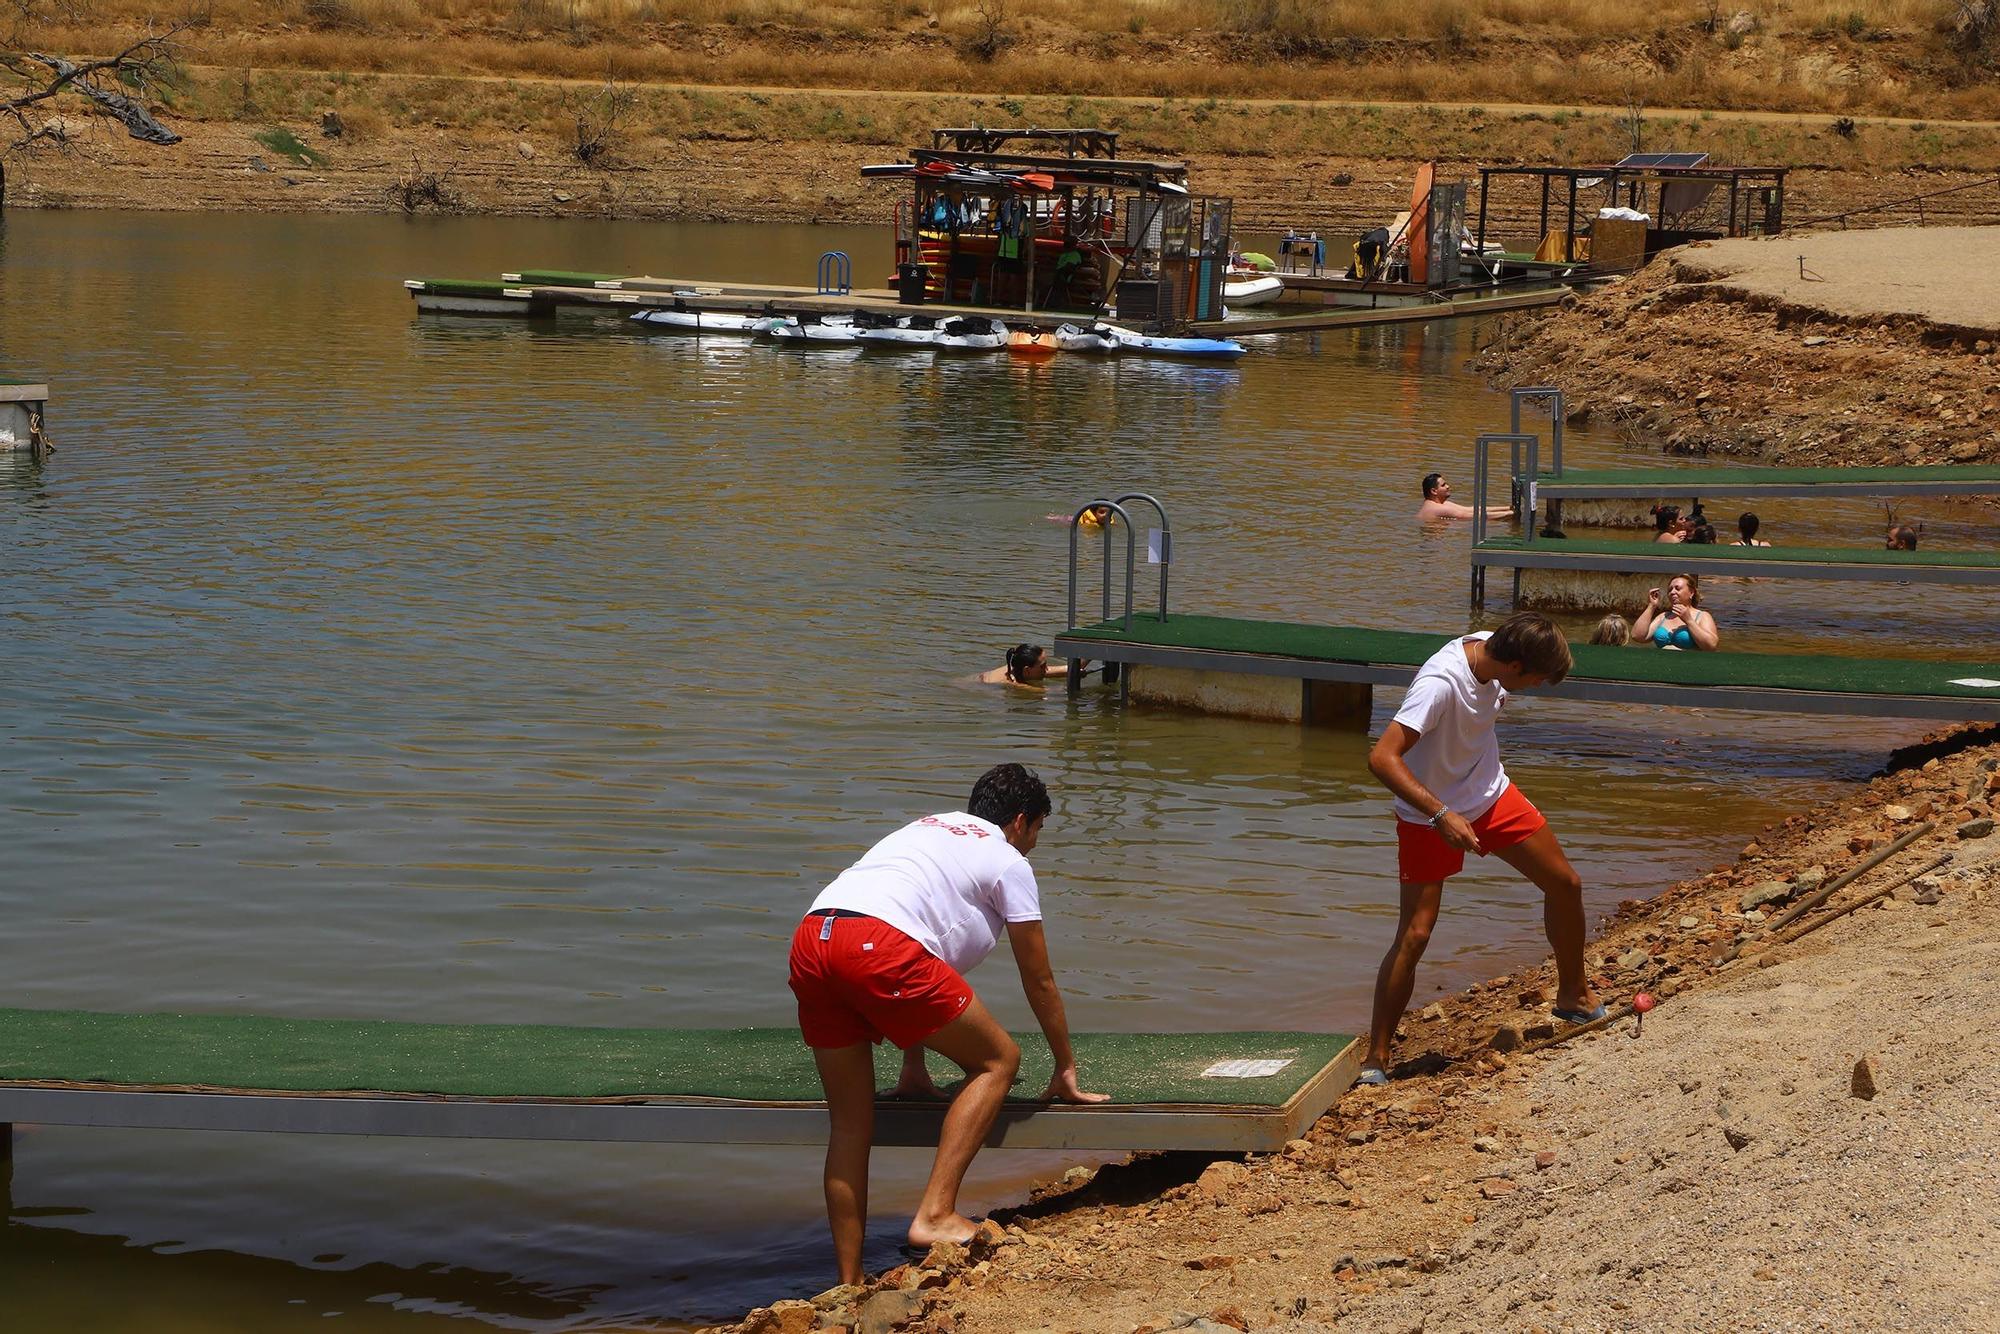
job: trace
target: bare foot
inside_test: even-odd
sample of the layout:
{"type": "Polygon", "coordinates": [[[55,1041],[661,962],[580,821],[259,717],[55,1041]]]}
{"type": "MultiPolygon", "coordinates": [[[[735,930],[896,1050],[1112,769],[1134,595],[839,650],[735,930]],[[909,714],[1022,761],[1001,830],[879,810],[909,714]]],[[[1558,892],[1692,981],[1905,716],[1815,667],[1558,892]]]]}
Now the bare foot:
{"type": "Polygon", "coordinates": [[[977,1225],[957,1212],[935,1219],[917,1218],[912,1221],[907,1234],[908,1243],[913,1247],[926,1248],[939,1240],[963,1244],[976,1234],[977,1225]]]}
{"type": "Polygon", "coordinates": [[[907,1068],[887,1096],[893,1099],[928,1100],[948,1101],[949,1095],[934,1082],[927,1072],[915,1075],[907,1068]]]}

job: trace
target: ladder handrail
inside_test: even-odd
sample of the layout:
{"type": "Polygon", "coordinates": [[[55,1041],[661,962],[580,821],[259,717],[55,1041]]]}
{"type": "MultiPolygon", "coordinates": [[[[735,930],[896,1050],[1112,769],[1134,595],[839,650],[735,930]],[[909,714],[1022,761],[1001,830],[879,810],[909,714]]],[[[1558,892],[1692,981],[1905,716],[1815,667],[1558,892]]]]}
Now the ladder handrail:
{"type": "Polygon", "coordinates": [[[1551,400],[1551,475],[1561,477],[1564,468],[1563,451],[1565,404],[1563,391],[1558,387],[1547,385],[1517,387],[1511,391],[1510,432],[1518,435],[1522,429],[1522,406],[1529,399],[1546,398],[1551,400]]]}
{"type": "Polygon", "coordinates": [[[1157,620],[1162,623],[1167,622],[1168,589],[1169,569],[1172,557],[1172,538],[1170,522],[1162,504],[1152,494],[1132,492],[1119,495],[1114,503],[1121,505],[1130,501],[1143,501],[1152,506],[1160,520],[1161,527],[1160,578],[1159,601],[1157,620]]]}
{"type": "MultiPolygon", "coordinates": [[[[1083,515],[1100,506],[1107,506],[1116,517],[1124,521],[1126,532],[1126,568],[1124,629],[1130,630],[1133,606],[1133,588],[1136,552],[1136,534],[1129,513],[1116,501],[1100,498],[1080,505],[1071,517],[1069,543],[1067,628],[1073,630],[1078,627],[1076,604],[1080,526],[1083,515]]],[[[1103,621],[1111,620],[1111,524],[1102,526],[1104,555],[1103,621]]]]}

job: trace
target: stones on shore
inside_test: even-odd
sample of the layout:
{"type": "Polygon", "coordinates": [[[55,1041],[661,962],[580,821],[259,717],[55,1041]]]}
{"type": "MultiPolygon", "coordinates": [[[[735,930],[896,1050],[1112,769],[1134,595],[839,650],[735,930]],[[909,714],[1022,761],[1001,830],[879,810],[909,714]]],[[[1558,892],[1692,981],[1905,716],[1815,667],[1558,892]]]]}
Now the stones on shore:
{"type": "Polygon", "coordinates": [[[1746,1130],[1738,1126],[1730,1125],[1723,1128],[1724,1137],[1732,1150],[1740,1152],[1754,1141],[1754,1136],[1746,1130]]]}
{"type": "Polygon", "coordinates": [[[1742,894],[1739,900],[1741,912],[1748,913],[1767,905],[1784,901],[1795,892],[1793,885],[1781,880],[1766,880],[1753,885],[1742,894]]]}
{"type": "Polygon", "coordinates": [[[922,1312],[925,1298],[921,1292],[912,1290],[890,1289],[876,1292],[860,1305],[856,1313],[855,1334],[885,1334],[912,1319],[922,1312]]]}
{"type": "Polygon", "coordinates": [[[1956,830],[1956,836],[1962,840],[1982,839],[1991,835],[1995,827],[1994,818],[1980,817],[1961,823],[1956,830]]]}
{"type": "Polygon", "coordinates": [[[1493,1031],[1486,1045],[1495,1052],[1514,1052],[1522,1045],[1523,1037],[1521,1030],[1512,1024],[1501,1024],[1493,1031]]]}
{"type": "Polygon", "coordinates": [[[1212,1163],[1204,1169],[1194,1184],[1196,1194],[1218,1203],[1224,1201],[1245,1185],[1250,1175],[1250,1170],[1242,1161],[1222,1160],[1212,1163]]]}
{"type": "Polygon", "coordinates": [[[1877,1095],[1878,1088],[1876,1065],[1872,1057],[1865,1055],[1856,1061],[1850,1076],[1850,1096],[1864,1100],[1871,1100],[1877,1095]]]}

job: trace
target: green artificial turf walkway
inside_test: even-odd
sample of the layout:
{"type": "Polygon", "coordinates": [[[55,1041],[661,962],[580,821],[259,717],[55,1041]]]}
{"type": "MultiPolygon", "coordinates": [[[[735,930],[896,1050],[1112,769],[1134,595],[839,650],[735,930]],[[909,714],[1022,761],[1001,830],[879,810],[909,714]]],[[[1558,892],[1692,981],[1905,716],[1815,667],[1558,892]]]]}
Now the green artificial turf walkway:
{"type": "MultiPolygon", "coordinates": [[[[2000,697],[2000,689],[1953,684],[1958,679],[2000,680],[2000,663],[1947,662],[1799,654],[1760,654],[1733,652],[1663,652],[1635,647],[1571,646],[1575,664],[1569,680],[1834,692],[1873,695],[1915,695],[1990,700],[2000,697]]],[[[1309,661],[1362,664],[1416,669],[1449,639],[1450,635],[1283,623],[1179,614],[1162,624],[1146,613],[1135,613],[1129,633],[1116,621],[1063,632],[1062,639],[1108,645],[1121,643],[1202,651],[1267,655],[1309,661]]]]}
{"type": "Polygon", "coordinates": [[[1591,494],[1642,497],[1658,494],[1743,495],[1811,495],[1835,487],[1858,494],[1870,494],[1869,488],[1888,488],[1871,494],[1888,494],[1905,487],[1946,487],[1976,491],[1982,487],[2000,494],[2000,469],[1990,465],[1952,465],[1948,466],[1900,467],[1607,469],[1597,470],[1572,469],[1539,478],[1539,493],[1544,498],[1563,499],[1585,490],[1591,494]]]}
{"type": "MultiPolygon", "coordinates": [[[[133,1014],[0,1008],[0,1081],[308,1092],[376,1092],[492,1098],[690,1098],[809,1103],[822,1096],[813,1065],[796,1029],[627,1029],[526,1025],[464,1025],[196,1014],[133,1014]]],[[[1345,1035],[1268,1032],[1073,1035],[1083,1085],[1112,1094],[1116,1105],[1281,1106],[1353,1041],[1345,1035]],[[1248,1078],[1204,1078],[1201,1072],[1217,1060],[1291,1059],[1276,1075],[1248,1078]]],[[[1014,1096],[1033,1099],[1046,1085],[1050,1073],[1047,1046],[1038,1034],[1017,1035],[1024,1057],[1014,1096]]],[[[901,1053],[886,1044],[876,1051],[882,1089],[892,1086],[901,1053]]],[[[941,1083],[958,1070],[933,1054],[930,1067],[941,1083]]]]}
{"type": "Polygon", "coordinates": [[[1587,558],[1613,557],[1668,566],[1717,562],[1754,566],[1760,564],[1815,564],[1831,566],[1877,566],[1918,570],[2000,569],[2000,553],[1932,550],[1893,551],[1880,547],[1811,548],[1795,546],[1748,547],[1714,544],[1694,545],[1612,540],[1542,539],[1531,542],[1520,537],[1489,538],[1474,545],[1474,553],[1534,553],[1539,556],[1573,557],[1587,569],[1587,558]]]}
{"type": "Polygon", "coordinates": [[[622,282],[629,275],[606,274],[557,270],[524,270],[519,273],[517,285],[559,286],[566,287],[591,287],[600,282],[622,282]]]}

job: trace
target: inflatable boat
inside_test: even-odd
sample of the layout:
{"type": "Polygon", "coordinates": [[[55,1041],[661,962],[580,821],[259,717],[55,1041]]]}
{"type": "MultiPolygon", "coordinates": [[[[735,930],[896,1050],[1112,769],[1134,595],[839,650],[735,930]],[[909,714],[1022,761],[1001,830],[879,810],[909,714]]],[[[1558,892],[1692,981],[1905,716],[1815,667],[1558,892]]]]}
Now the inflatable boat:
{"type": "Polygon", "coordinates": [[[1285,291],[1282,279],[1273,275],[1249,273],[1233,273],[1225,277],[1222,287],[1224,304],[1230,307],[1247,307],[1266,303],[1276,299],[1285,291]]]}

